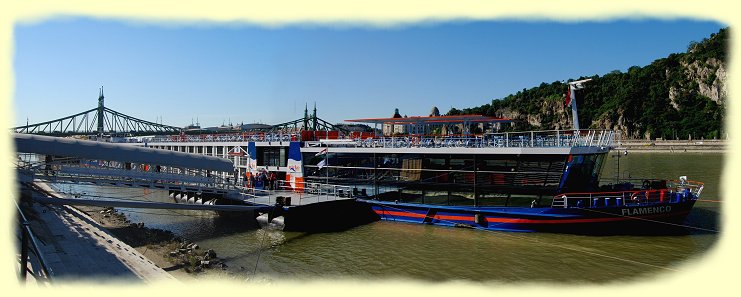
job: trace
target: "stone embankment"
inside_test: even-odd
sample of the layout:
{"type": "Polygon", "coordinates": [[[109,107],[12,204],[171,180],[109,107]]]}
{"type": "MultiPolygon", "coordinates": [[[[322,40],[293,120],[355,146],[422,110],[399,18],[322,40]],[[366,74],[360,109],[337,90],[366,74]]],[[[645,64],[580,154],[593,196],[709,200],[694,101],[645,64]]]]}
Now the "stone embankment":
{"type": "Polygon", "coordinates": [[[198,245],[179,237],[168,231],[145,227],[143,223],[132,223],[121,213],[112,208],[89,206],[60,206],[31,203],[31,195],[40,195],[56,197],[61,196],[44,183],[36,183],[37,187],[42,190],[24,192],[22,205],[36,236],[44,243],[40,248],[45,256],[56,280],[83,281],[102,279],[119,280],[141,280],[148,282],[170,279],[191,279],[199,272],[204,272],[211,268],[220,271],[228,268],[222,259],[217,258],[216,252],[210,249],[201,252],[198,245]]]}
{"type": "Polygon", "coordinates": [[[615,149],[618,150],[626,150],[634,152],[669,152],[673,153],[694,152],[713,152],[722,153],[726,151],[727,147],[727,140],[661,140],[621,140],[617,142],[615,149]]]}

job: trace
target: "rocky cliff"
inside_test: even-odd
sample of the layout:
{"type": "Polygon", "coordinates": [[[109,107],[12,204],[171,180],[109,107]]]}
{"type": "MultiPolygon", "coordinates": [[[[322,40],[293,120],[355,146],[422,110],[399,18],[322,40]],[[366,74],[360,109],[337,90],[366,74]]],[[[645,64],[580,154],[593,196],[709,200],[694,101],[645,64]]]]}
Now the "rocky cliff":
{"type": "MultiPolygon", "coordinates": [[[[587,88],[577,93],[577,103],[579,107],[580,126],[596,129],[609,129],[620,131],[623,137],[639,139],[655,139],[724,138],[723,121],[727,99],[727,62],[728,27],[699,42],[692,42],[685,53],[672,54],[665,58],[661,58],[644,67],[632,66],[626,72],[614,71],[602,76],[593,76],[587,88]]],[[[567,84],[558,81],[549,84],[543,83],[539,86],[519,92],[478,107],[450,110],[447,114],[481,114],[515,119],[515,125],[504,126],[504,130],[515,129],[568,129],[572,127],[570,109],[563,105],[567,84]]]]}

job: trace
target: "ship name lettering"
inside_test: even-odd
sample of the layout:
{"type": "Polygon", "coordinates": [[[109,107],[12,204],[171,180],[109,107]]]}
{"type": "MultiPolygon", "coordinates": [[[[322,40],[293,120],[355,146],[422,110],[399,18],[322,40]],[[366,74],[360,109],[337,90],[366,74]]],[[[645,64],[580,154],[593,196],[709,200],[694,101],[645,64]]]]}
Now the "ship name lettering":
{"type": "Polygon", "coordinates": [[[671,211],[671,206],[667,205],[665,206],[644,207],[629,209],[630,208],[625,208],[621,209],[621,214],[625,216],[638,215],[654,214],[663,213],[667,213],[671,211]]]}

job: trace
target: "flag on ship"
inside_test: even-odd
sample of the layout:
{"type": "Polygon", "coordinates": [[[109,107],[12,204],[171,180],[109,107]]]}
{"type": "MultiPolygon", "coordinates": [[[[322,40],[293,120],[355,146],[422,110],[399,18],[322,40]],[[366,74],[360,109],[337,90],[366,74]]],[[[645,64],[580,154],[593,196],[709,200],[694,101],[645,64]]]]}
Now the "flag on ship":
{"type": "Polygon", "coordinates": [[[328,148],[324,148],[324,149],[315,154],[315,156],[317,156],[324,155],[328,153],[328,148]]]}
{"type": "Polygon", "coordinates": [[[570,87],[567,86],[567,90],[564,103],[564,106],[568,107],[571,106],[571,96],[570,87]]]}

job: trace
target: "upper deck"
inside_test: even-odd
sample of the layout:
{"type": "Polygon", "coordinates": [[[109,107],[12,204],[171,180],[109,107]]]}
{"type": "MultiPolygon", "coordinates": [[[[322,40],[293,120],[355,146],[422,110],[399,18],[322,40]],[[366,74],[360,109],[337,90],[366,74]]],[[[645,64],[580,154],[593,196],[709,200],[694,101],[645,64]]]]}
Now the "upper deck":
{"type": "Polygon", "coordinates": [[[473,153],[485,151],[489,153],[551,153],[555,154],[582,153],[597,153],[609,151],[615,144],[615,132],[611,130],[583,130],[577,131],[551,130],[545,131],[490,133],[481,135],[455,136],[409,135],[394,137],[381,137],[334,139],[322,139],[315,141],[307,141],[303,143],[302,151],[309,152],[318,152],[325,148],[332,148],[332,152],[384,152],[403,153],[408,152],[431,153],[437,152],[446,153],[473,153]]]}
{"type": "Polygon", "coordinates": [[[267,146],[288,146],[291,141],[301,141],[303,152],[315,153],[330,147],[332,152],[397,153],[476,153],[499,154],[578,154],[605,153],[615,146],[616,132],[611,130],[548,130],[541,131],[491,133],[475,135],[427,135],[411,134],[389,137],[379,137],[359,134],[342,135],[323,132],[324,138],[315,137],[313,141],[302,141],[300,134],[278,133],[244,133],[188,135],[158,136],[146,139],[147,144],[154,146],[176,145],[181,146],[241,145],[253,141],[258,147],[267,146]]]}
{"type": "MultiPolygon", "coordinates": [[[[389,137],[379,137],[329,136],[325,138],[311,141],[304,141],[304,146],[311,147],[366,147],[399,148],[421,147],[426,148],[480,148],[567,147],[613,147],[615,142],[615,131],[609,130],[545,130],[538,131],[491,133],[476,135],[423,135],[413,134],[389,137]]],[[[232,142],[280,142],[301,141],[297,134],[269,133],[234,133],[230,134],[177,135],[169,136],[157,136],[148,138],[143,142],[154,143],[167,143],[232,142]]]]}

